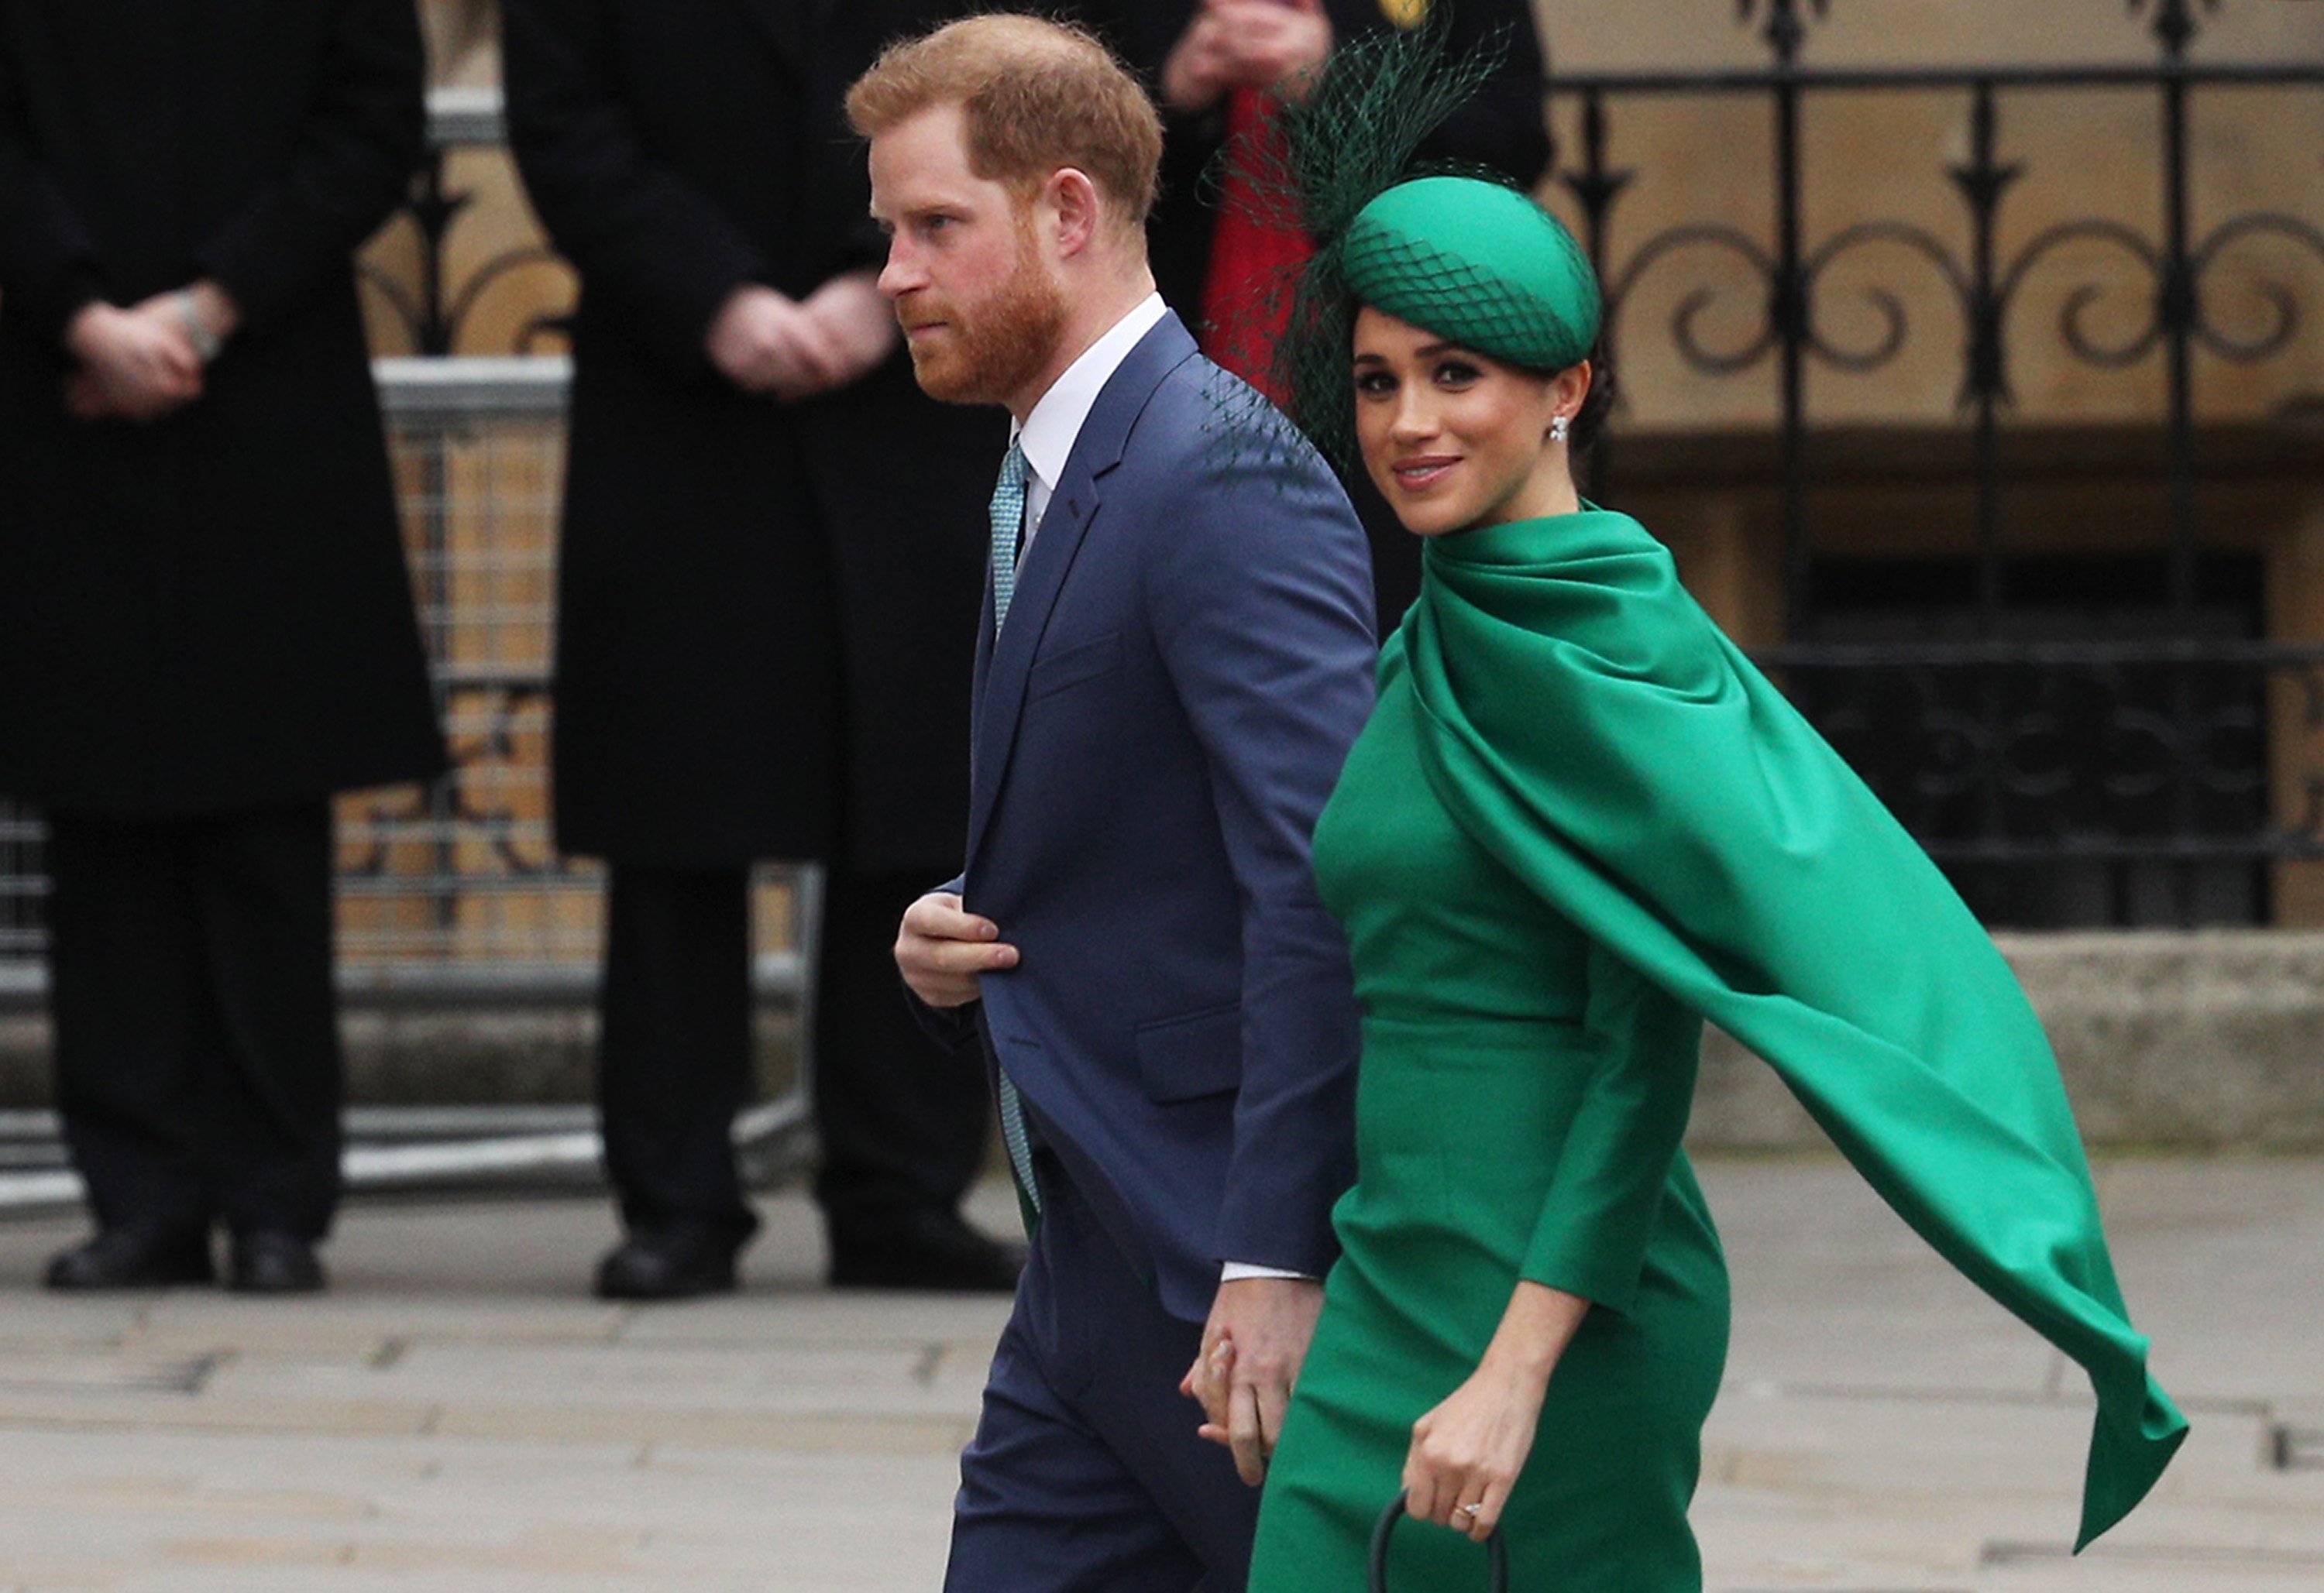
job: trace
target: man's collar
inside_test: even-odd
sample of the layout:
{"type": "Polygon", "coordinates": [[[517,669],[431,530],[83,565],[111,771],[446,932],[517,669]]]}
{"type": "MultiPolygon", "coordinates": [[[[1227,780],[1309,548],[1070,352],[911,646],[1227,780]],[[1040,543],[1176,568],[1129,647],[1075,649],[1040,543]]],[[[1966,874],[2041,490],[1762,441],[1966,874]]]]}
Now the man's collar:
{"type": "Polygon", "coordinates": [[[1045,486],[1055,490],[1088,415],[1103,388],[1134,347],[1168,312],[1159,293],[1151,293],[1139,302],[1086,349],[1047,390],[1013,436],[1026,455],[1028,465],[1045,486]]]}

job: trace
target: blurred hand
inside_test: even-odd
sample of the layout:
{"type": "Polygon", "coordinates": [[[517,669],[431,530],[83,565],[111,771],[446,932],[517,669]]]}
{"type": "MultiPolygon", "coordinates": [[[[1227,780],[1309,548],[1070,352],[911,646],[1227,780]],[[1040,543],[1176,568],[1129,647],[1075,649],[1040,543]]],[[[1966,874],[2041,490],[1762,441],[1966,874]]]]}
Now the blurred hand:
{"type": "Polygon", "coordinates": [[[1227,45],[1240,83],[1246,87],[1299,92],[1306,75],[1326,60],[1333,45],[1333,29],[1320,0],[1213,0],[1228,26],[1227,45]]]}
{"type": "Polygon", "coordinates": [[[742,391],[793,401],[831,389],[846,380],[847,356],[824,324],[797,302],[768,287],[751,283],[733,291],[706,336],[706,351],[714,366],[742,391]]]}
{"type": "Polygon", "coordinates": [[[180,295],[161,295],[136,307],[141,313],[151,310],[159,313],[166,301],[183,300],[166,303],[167,312],[181,321],[189,311],[208,330],[213,347],[221,347],[231,340],[240,327],[242,318],[239,305],[219,283],[205,278],[189,284],[180,295]]]}
{"type": "Polygon", "coordinates": [[[1164,63],[1159,85],[1163,99],[1169,107],[1186,113],[1200,112],[1217,101],[1235,81],[1224,26],[1212,6],[1205,5],[1181,36],[1164,63]]]}
{"type": "Polygon", "coordinates": [[[964,912],[959,896],[947,892],[933,892],[914,902],[904,913],[894,951],[895,960],[908,989],[929,1007],[948,1010],[980,999],[980,974],[1015,967],[1019,957],[1016,947],[1000,942],[998,926],[990,920],[964,912]]]}
{"type": "Polygon", "coordinates": [[[895,346],[900,336],[893,307],[877,287],[878,271],[869,269],[832,278],[803,302],[804,310],[820,325],[842,358],[845,369],[835,385],[843,387],[862,378],[877,367],[895,346]]]}
{"type": "Polygon", "coordinates": [[[1303,92],[1311,73],[1327,59],[1335,41],[1322,0],[1208,0],[1164,65],[1161,85],[1165,99],[1179,110],[1203,109],[1231,87],[1277,89],[1294,96],[1303,92]]]}
{"type": "Polygon", "coordinates": [[[100,302],[83,307],[69,324],[64,344],[80,364],[64,384],[68,411],[79,419],[119,419],[142,423],[157,419],[197,400],[202,393],[202,363],[180,317],[165,304],[158,313],[152,299],[132,311],[100,302]]]}

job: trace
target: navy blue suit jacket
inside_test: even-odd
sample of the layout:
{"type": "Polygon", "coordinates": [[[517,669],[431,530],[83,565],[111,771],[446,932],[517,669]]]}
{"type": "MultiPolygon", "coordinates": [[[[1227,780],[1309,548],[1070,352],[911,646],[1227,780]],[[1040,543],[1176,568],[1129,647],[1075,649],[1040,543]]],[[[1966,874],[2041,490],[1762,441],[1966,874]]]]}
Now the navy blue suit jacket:
{"type": "Polygon", "coordinates": [[[1332,473],[1283,419],[1207,360],[1174,315],[1139,341],[1092,408],[1026,557],[996,646],[989,598],[978,658],[964,905],[994,921],[1022,955],[1016,970],[982,976],[982,1021],[990,1047],[1020,1090],[1037,1133],[1176,1316],[1204,1319],[1226,1258],[1323,1274],[1335,1254],[1328,1212],[1353,1177],[1352,1101],[1359,1038],[1344,936],[1317,899],[1309,852],[1315,819],[1372,704],[1376,651],[1366,537],[1332,473]]]}

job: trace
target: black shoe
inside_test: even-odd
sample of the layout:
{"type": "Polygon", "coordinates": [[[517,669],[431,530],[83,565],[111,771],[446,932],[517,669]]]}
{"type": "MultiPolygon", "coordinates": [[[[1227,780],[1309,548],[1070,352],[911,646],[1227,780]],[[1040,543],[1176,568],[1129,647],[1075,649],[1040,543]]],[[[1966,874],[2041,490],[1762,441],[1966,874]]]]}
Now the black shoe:
{"type": "Polygon", "coordinates": [[[831,1226],[830,1282],[835,1287],[970,1293],[1012,1293],[1026,1260],[1022,1244],[996,1240],[978,1231],[949,1211],[917,1211],[875,1220],[835,1221],[831,1226]]]}
{"type": "Polygon", "coordinates": [[[668,1301],[733,1291],[736,1286],[735,1259],[742,1242],[702,1225],[684,1225],[636,1231],[602,1259],[595,1279],[595,1293],[601,1299],[668,1301]]]}
{"type": "Polygon", "coordinates": [[[181,1230],[116,1227],[102,1229],[85,1243],[58,1253],[50,1260],[44,1276],[45,1286],[54,1290],[75,1291],[143,1288],[213,1282],[215,1275],[207,1229],[181,1230]]]}
{"type": "Polygon", "coordinates": [[[320,1292],[326,1285],[325,1275],[310,1242],[281,1230],[258,1230],[232,1237],[228,1288],[240,1293],[277,1294],[320,1292]]]}

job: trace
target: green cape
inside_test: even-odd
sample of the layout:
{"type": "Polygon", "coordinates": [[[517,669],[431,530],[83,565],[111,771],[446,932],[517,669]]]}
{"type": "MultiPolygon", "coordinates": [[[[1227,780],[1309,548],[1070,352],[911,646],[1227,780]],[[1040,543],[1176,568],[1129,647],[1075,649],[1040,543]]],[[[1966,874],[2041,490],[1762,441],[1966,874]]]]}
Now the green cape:
{"type": "Polygon", "coordinates": [[[1931,861],[1869,790],[1683,592],[1667,552],[1628,516],[1588,510],[1431,540],[1424,587],[1386,666],[1408,669],[1421,713],[1423,759],[1433,787],[1463,829],[1549,902],[1650,981],[1763,1056],[1881,1196],[1952,1265],[2087,1370],[2098,1399],[2077,1550],[2117,1522],[2150,1488],[2187,1432],[2187,1422],[2146,1370],[2146,1341],[2128,1323],[2071,1111],[2040,1023],[1989,937],[1931,861]]]}

